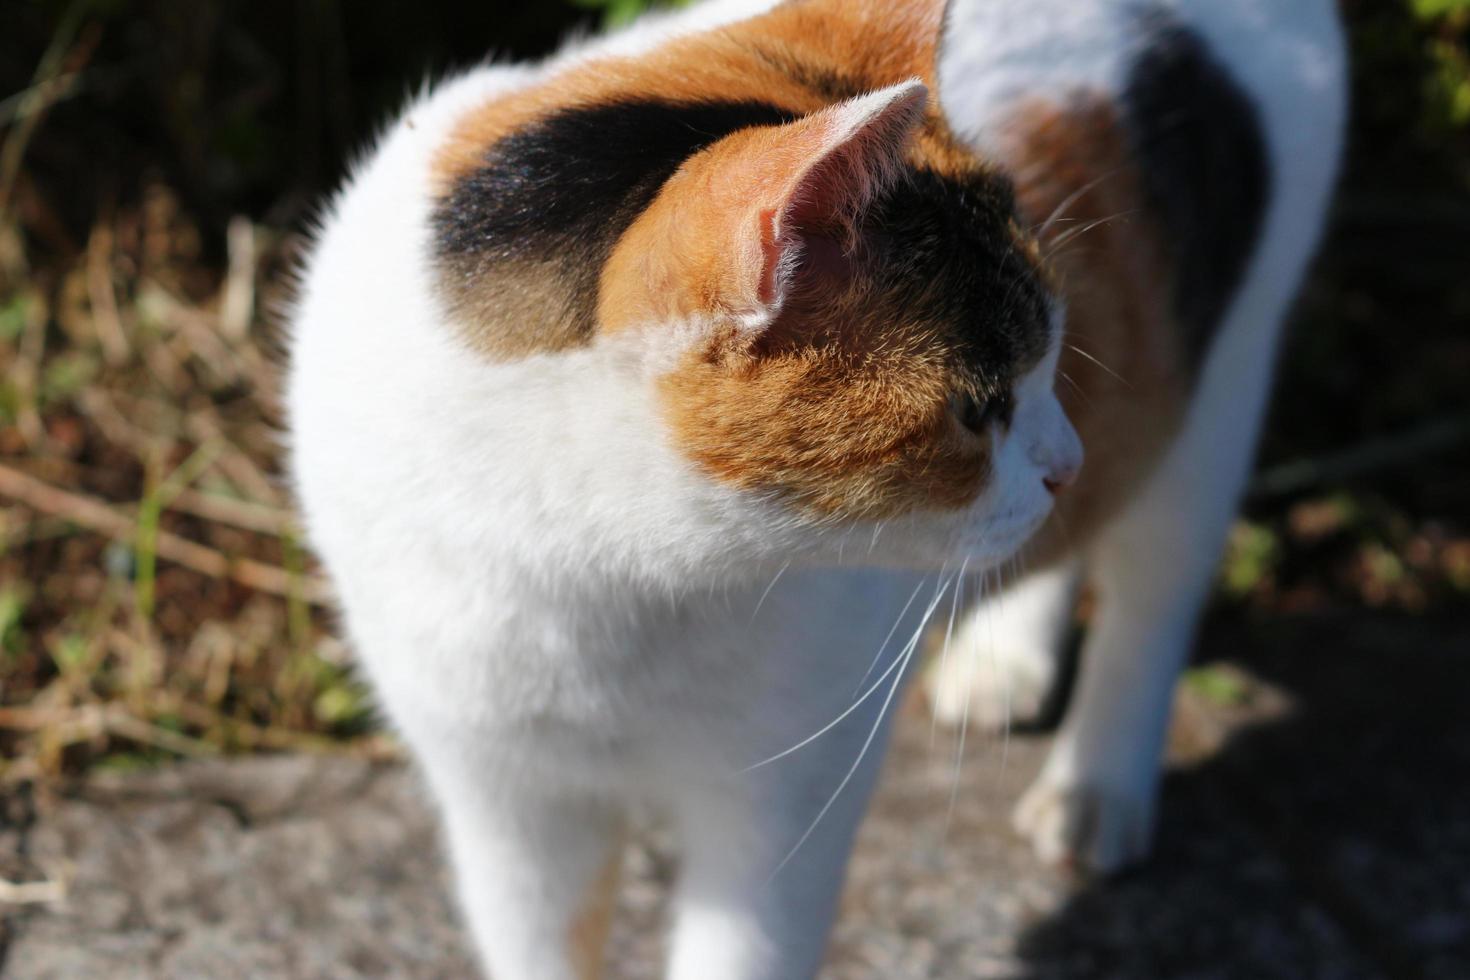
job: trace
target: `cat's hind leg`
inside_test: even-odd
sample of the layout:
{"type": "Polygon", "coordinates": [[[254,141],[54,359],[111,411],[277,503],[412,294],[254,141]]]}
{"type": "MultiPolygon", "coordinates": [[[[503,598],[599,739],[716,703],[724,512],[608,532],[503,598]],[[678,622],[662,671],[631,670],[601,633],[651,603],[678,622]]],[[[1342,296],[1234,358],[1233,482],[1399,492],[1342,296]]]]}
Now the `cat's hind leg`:
{"type": "Polygon", "coordinates": [[[940,723],[955,726],[965,723],[998,732],[1015,722],[1037,722],[1054,691],[1077,596],[1079,573],[1074,561],[1027,576],[1013,586],[974,605],[962,619],[923,679],[931,708],[940,723]]]}
{"type": "Polygon", "coordinates": [[[1278,302],[1257,320],[1238,318],[1211,354],[1183,429],[1160,466],[1122,514],[1103,529],[1089,550],[1087,573],[1098,604],[1081,655],[1079,676],[1067,715],[1039,779],[1022,800],[1015,815],[1018,830],[1031,839],[1042,859],[1106,873],[1143,859],[1150,847],[1161,761],[1176,680],[1188,656],[1197,615],[1205,599],[1249,470],[1269,387],[1276,331],[1285,302],[1278,302]]]}

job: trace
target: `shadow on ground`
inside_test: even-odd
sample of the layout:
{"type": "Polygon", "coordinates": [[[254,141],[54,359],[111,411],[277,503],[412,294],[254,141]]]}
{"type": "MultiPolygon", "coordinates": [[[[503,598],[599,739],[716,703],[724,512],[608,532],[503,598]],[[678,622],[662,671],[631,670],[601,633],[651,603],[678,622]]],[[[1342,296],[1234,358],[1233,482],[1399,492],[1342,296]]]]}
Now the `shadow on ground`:
{"type": "Polygon", "coordinates": [[[1200,654],[1240,665],[1242,685],[1224,702],[1186,693],[1175,740],[1181,754],[1195,757],[1167,780],[1156,857],[1148,868],[1117,881],[1086,887],[1024,932],[1017,951],[1032,975],[1159,977],[1470,977],[1470,627],[1466,623],[1354,616],[1217,625],[1205,633],[1200,654]]]}

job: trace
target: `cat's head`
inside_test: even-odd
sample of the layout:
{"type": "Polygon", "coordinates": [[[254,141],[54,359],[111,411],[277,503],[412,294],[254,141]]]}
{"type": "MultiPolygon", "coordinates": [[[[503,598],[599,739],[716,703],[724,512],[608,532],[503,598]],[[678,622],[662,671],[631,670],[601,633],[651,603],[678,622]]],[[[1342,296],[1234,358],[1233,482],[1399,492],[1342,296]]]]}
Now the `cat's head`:
{"type": "Polygon", "coordinates": [[[806,520],[823,526],[889,522],[901,559],[969,559],[978,567],[1009,557],[1040,524],[1081,465],[1081,445],[1052,391],[1061,319],[1031,244],[1017,226],[1008,184],[962,152],[928,152],[914,137],[926,113],[927,89],[913,80],[853,99],[782,125],[741,130],[688,159],[620,239],[601,275],[598,327],[605,332],[647,331],[665,363],[655,382],[670,440],[705,477],[745,493],[772,497],[806,520]]]}
{"type": "Polygon", "coordinates": [[[754,506],[704,509],[725,519],[779,524],[781,544],[816,550],[854,530],[872,530],[874,560],[926,565],[963,562],[979,569],[1008,558],[1042,522],[1081,464],[1081,444],[1052,391],[1062,318],[1033,241],[1017,223],[1009,182],[957,140],[918,74],[930,75],[940,5],[822,2],[787,4],[753,26],[672,45],[656,57],[590,65],[467,119],[440,161],[445,192],[435,218],[441,284],[452,314],[485,352],[499,359],[606,343],[637,351],[661,442],[711,491],[754,506]]]}

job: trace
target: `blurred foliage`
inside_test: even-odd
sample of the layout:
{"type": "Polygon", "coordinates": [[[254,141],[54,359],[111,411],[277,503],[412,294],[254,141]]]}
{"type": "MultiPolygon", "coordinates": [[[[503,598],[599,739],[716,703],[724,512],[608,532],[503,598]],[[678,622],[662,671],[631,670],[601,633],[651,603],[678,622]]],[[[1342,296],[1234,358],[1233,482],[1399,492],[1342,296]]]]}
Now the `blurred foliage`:
{"type": "MultiPolygon", "coordinates": [[[[330,628],[279,482],[276,345],[266,310],[278,301],[298,235],[318,202],[393,111],[426,81],[488,58],[538,57],[571,33],[627,23],[648,0],[486,0],[475,5],[381,0],[0,0],[0,472],[13,491],[0,494],[0,782],[101,764],[120,769],[220,751],[341,746],[382,753],[367,700],[330,628]],[[207,552],[192,565],[178,558],[189,544],[207,552]]],[[[1470,606],[1470,450],[1424,436],[1470,416],[1470,275],[1470,0],[1343,0],[1354,52],[1354,130],[1333,231],[1288,342],[1263,458],[1309,479],[1255,498],[1232,536],[1223,570],[1217,614],[1279,614],[1334,606],[1462,615],[1470,606]],[[1382,446],[1430,445],[1408,457],[1379,451],[1382,446]]],[[[1228,677],[1205,670],[1189,682],[1214,699],[1234,699],[1228,677]]]]}
{"type": "MultiPolygon", "coordinates": [[[[607,29],[614,29],[627,25],[650,8],[661,5],[648,0],[572,0],[573,5],[585,9],[602,11],[602,26],[607,29]]],[[[688,5],[689,0],[668,0],[667,6],[676,7],[688,5]]]]}
{"type": "Polygon", "coordinates": [[[1406,123],[1419,153],[1464,181],[1470,181],[1470,160],[1466,160],[1467,134],[1464,127],[1470,122],[1470,0],[1411,0],[1407,17],[1403,3],[1386,3],[1381,0],[1347,0],[1346,5],[1353,31],[1355,72],[1358,78],[1355,106],[1359,131],[1396,133],[1392,143],[1401,144],[1406,123]]]}
{"type": "Polygon", "coordinates": [[[1241,705],[1249,699],[1251,691],[1250,683],[1231,668],[1219,665],[1207,665],[1190,669],[1184,674],[1182,682],[1192,693],[1210,703],[1220,707],[1229,707],[1241,705]]]}

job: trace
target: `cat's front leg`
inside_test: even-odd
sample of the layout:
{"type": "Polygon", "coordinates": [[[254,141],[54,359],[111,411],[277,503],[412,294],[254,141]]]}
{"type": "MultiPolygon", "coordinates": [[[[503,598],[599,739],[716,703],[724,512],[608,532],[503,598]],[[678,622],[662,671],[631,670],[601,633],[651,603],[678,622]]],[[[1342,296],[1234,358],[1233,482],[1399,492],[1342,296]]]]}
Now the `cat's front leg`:
{"type": "Polygon", "coordinates": [[[494,980],[593,980],[601,975],[603,948],[614,899],[621,847],[621,814],[609,803],[578,795],[485,784],[483,769],[468,766],[453,774],[441,759],[428,767],[445,817],[448,844],[462,912],[488,976],[494,980]]]}
{"type": "MultiPolygon", "coordinates": [[[[898,698],[885,704],[882,695],[871,698],[834,729],[791,754],[733,778],[727,786],[687,793],[677,813],[685,860],[674,901],[673,935],[668,980],[807,980],[816,976],[823,962],[854,839],[882,765],[898,698]]],[[[851,691],[852,679],[823,672],[812,677],[830,688],[851,691]]],[[[798,740],[814,731],[835,712],[795,736],[798,740]]],[[[901,680],[888,691],[902,692],[901,680]]]]}

